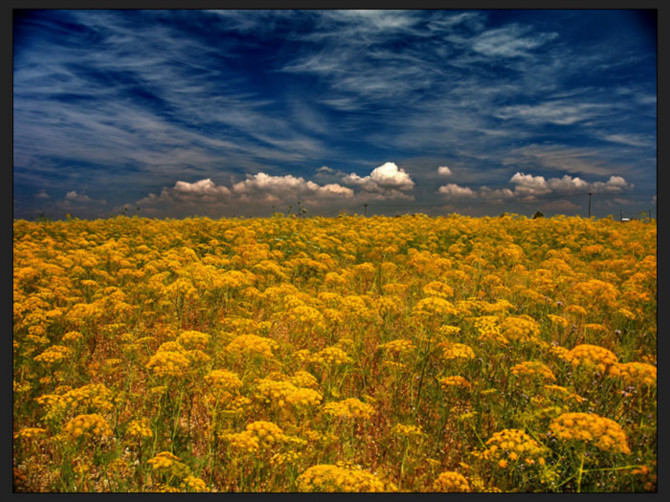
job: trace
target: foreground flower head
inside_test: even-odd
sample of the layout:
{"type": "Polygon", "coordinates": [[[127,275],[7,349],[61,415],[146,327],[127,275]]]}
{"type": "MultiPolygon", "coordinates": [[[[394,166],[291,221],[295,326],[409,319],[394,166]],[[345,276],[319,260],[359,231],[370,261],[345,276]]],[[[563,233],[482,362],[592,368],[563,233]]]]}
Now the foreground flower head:
{"type": "Polygon", "coordinates": [[[102,438],[112,436],[113,433],[107,421],[99,414],[86,414],[84,415],[78,415],[67,423],[64,429],[65,433],[74,439],[81,437],[92,438],[102,438]]]}
{"type": "Polygon", "coordinates": [[[471,492],[470,485],[466,478],[458,472],[452,471],[445,471],[438,476],[433,485],[433,489],[438,492],[457,493],[471,492]]]}
{"type": "Polygon", "coordinates": [[[594,369],[602,373],[606,371],[611,366],[618,362],[615,354],[601,346],[586,344],[581,344],[574,347],[564,355],[564,359],[570,363],[574,367],[579,367],[587,369],[594,369]]]}
{"type": "Polygon", "coordinates": [[[657,367],[650,364],[638,362],[629,362],[631,363],[616,364],[612,365],[609,370],[609,376],[618,377],[623,381],[625,385],[632,386],[647,386],[651,387],[656,386],[657,378],[657,367]]]}
{"type": "Polygon", "coordinates": [[[536,361],[527,361],[516,365],[511,368],[512,373],[517,376],[523,376],[531,378],[537,378],[554,382],[556,378],[550,368],[543,363],[536,361]]]}
{"type": "Polygon", "coordinates": [[[326,464],[319,464],[309,468],[297,478],[297,483],[298,491],[303,492],[383,492],[396,491],[396,487],[389,483],[385,483],[380,479],[370,472],[357,466],[336,465],[326,464]]]}
{"type": "Polygon", "coordinates": [[[583,442],[592,444],[601,451],[616,453],[630,453],[630,449],[627,444],[627,436],[619,424],[612,420],[592,413],[564,413],[552,421],[549,427],[550,432],[562,441],[571,442],[583,442]]]}
{"type": "Polygon", "coordinates": [[[492,437],[486,441],[486,449],[477,456],[497,463],[500,468],[506,468],[512,463],[515,465],[521,463],[528,465],[532,465],[537,463],[542,466],[545,462],[545,457],[548,449],[536,441],[529,435],[523,431],[518,429],[504,429],[504,430],[494,433],[492,437]]]}

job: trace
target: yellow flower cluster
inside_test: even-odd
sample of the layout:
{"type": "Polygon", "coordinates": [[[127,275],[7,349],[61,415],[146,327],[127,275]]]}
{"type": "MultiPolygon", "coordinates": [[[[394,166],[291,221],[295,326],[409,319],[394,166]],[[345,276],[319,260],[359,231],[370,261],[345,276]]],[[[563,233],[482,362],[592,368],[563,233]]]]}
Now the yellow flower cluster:
{"type": "Polygon", "coordinates": [[[153,374],[159,377],[174,376],[181,376],[189,366],[191,362],[189,358],[184,353],[183,351],[160,350],[150,358],[146,365],[147,369],[153,372],[153,374]]]}
{"type": "Polygon", "coordinates": [[[180,492],[207,492],[208,490],[206,483],[200,478],[189,475],[182,480],[180,484],[180,492]]]}
{"type": "Polygon", "coordinates": [[[20,438],[23,439],[31,439],[39,437],[46,436],[47,430],[43,428],[25,427],[15,434],[14,437],[16,439],[20,438]]]}
{"type": "Polygon", "coordinates": [[[419,301],[415,306],[412,312],[412,314],[420,318],[444,317],[444,316],[457,314],[458,312],[454,305],[450,302],[439,296],[430,296],[419,301]]]}
{"type": "Polygon", "coordinates": [[[282,452],[274,454],[270,459],[270,465],[277,467],[293,464],[299,460],[303,456],[299,453],[294,451],[289,451],[287,452],[282,452]]]}
{"type": "Polygon", "coordinates": [[[544,388],[548,395],[557,399],[561,401],[568,399],[572,400],[579,404],[580,404],[588,400],[576,394],[571,392],[566,388],[558,385],[551,384],[549,385],[544,385],[544,388]]]}
{"type": "Polygon", "coordinates": [[[291,405],[304,408],[309,407],[314,407],[320,404],[323,399],[322,394],[315,390],[310,388],[298,388],[294,391],[286,396],[286,402],[291,405]]]}
{"type": "Polygon", "coordinates": [[[312,307],[305,305],[298,305],[290,310],[288,316],[289,320],[301,325],[308,326],[316,330],[323,330],[326,326],[323,314],[318,310],[312,307]]]}
{"type": "Polygon", "coordinates": [[[569,321],[564,317],[557,315],[552,314],[548,314],[547,316],[553,324],[563,328],[567,327],[569,325],[569,321]]]}
{"type": "Polygon", "coordinates": [[[433,490],[437,492],[452,493],[466,493],[471,491],[470,485],[467,479],[460,473],[453,471],[446,471],[439,474],[433,485],[433,490]]]}
{"type": "Polygon", "coordinates": [[[88,438],[102,438],[112,436],[113,433],[107,421],[99,414],[87,414],[76,416],[65,425],[64,430],[67,435],[75,439],[84,436],[88,438]]]}
{"type": "Polygon", "coordinates": [[[632,362],[628,363],[616,363],[609,367],[609,376],[621,378],[625,385],[632,386],[646,386],[651,387],[656,386],[657,378],[657,367],[650,364],[639,362],[632,362]]]}
{"type": "Polygon", "coordinates": [[[392,433],[397,436],[405,438],[416,438],[420,437],[425,436],[421,426],[407,425],[399,423],[392,428],[392,433]]]}
{"type": "Polygon", "coordinates": [[[394,486],[390,484],[386,484],[372,473],[366,470],[356,466],[352,466],[325,464],[319,464],[309,468],[297,478],[297,487],[300,492],[377,492],[396,491],[394,486]]]}
{"type": "Polygon", "coordinates": [[[282,429],[272,422],[264,421],[256,421],[245,426],[245,431],[252,433],[259,439],[259,444],[264,447],[268,447],[274,445],[275,443],[279,443],[287,441],[288,437],[284,434],[282,429]]]}
{"type": "Polygon", "coordinates": [[[66,333],[65,333],[62,338],[63,343],[64,342],[75,343],[80,341],[83,340],[83,336],[80,332],[76,331],[71,331],[66,333]]]}
{"type": "Polygon", "coordinates": [[[209,372],[204,378],[210,392],[224,396],[230,396],[236,393],[242,386],[242,382],[237,373],[227,370],[216,369],[209,372]]]}
{"type": "Polygon", "coordinates": [[[277,350],[278,346],[277,342],[269,338],[251,334],[244,334],[236,337],[229,343],[226,349],[229,353],[236,354],[242,354],[260,356],[270,359],[273,357],[273,350],[277,350]]]}
{"type": "Polygon", "coordinates": [[[526,376],[532,378],[537,378],[552,381],[556,381],[556,377],[550,368],[542,362],[536,361],[526,361],[513,366],[511,369],[512,374],[519,376],[526,376]]]}
{"type": "MultiPolygon", "coordinates": [[[[316,406],[321,403],[323,397],[321,393],[309,387],[299,387],[290,381],[284,380],[276,380],[269,378],[259,380],[256,384],[256,397],[267,404],[275,404],[280,407],[288,404],[299,407],[303,407],[316,406]]],[[[307,379],[306,375],[311,375],[306,372],[302,375],[299,375],[298,380],[306,380],[309,385],[314,385],[315,380],[307,379]]]]}
{"type": "Polygon", "coordinates": [[[470,388],[470,383],[465,377],[461,376],[449,376],[445,377],[440,377],[438,380],[443,389],[457,388],[459,387],[467,389],[470,388]]]}
{"type": "Polygon", "coordinates": [[[602,324],[596,323],[586,323],[588,324],[584,324],[584,329],[591,332],[603,334],[607,333],[608,329],[604,326],[602,324]]]}
{"type": "Polygon", "coordinates": [[[126,433],[130,436],[138,439],[149,438],[153,437],[153,433],[150,426],[147,418],[141,418],[130,422],[126,433]]]}
{"type": "Polygon", "coordinates": [[[390,354],[397,356],[403,354],[407,354],[411,352],[415,349],[415,345],[411,341],[404,339],[396,339],[380,345],[377,347],[383,350],[390,354]]]}
{"type": "Polygon", "coordinates": [[[531,466],[537,462],[540,465],[544,465],[546,461],[547,448],[543,446],[522,430],[516,429],[505,429],[495,433],[486,442],[487,449],[477,454],[482,458],[494,462],[501,468],[507,468],[510,464],[515,465],[522,463],[531,466]]]}
{"type": "Polygon", "coordinates": [[[255,388],[255,396],[266,404],[276,403],[279,407],[283,406],[286,399],[289,395],[297,391],[297,387],[290,382],[285,380],[276,380],[272,378],[265,378],[257,380],[255,388]]]}
{"type": "Polygon", "coordinates": [[[504,319],[501,324],[502,335],[507,339],[517,341],[521,343],[537,342],[540,329],[539,325],[532,317],[525,315],[519,316],[510,316],[504,319]]]}
{"type": "Polygon", "coordinates": [[[92,411],[109,412],[113,407],[113,396],[111,391],[103,384],[88,384],[73,390],[69,386],[61,387],[55,390],[61,394],[48,394],[35,398],[39,405],[45,407],[46,411],[45,418],[49,418],[61,417],[67,414],[71,415],[80,412],[88,412],[92,411]]]}
{"type": "Polygon", "coordinates": [[[162,451],[147,461],[154,471],[160,471],[174,475],[181,478],[187,475],[189,471],[188,466],[180,461],[179,457],[168,451],[162,451]]]}
{"type": "Polygon", "coordinates": [[[208,343],[211,337],[207,334],[198,331],[190,330],[182,332],[178,337],[176,341],[185,348],[204,350],[208,343]]]}
{"type": "Polygon", "coordinates": [[[475,319],[474,326],[479,335],[478,339],[483,341],[486,340],[503,345],[507,345],[509,341],[502,333],[502,327],[501,329],[499,318],[495,316],[490,316],[481,316],[475,319]]]}
{"type": "Polygon", "coordinates": [[[341,418],[356,418],[369,419],[375,412],[374,407],[355,398],[348,398],[341,401],[327,403],[323,408],[324,413],[341,418]]]}
{"type": "Polygon", "coordinates": [[[446,325],[442,325],[438,330],[438,332],[441,336],[446,337],[448,337],[457,335],[461,332],[461,328],[457,326],[446,325]]]}
{"type": "Polygon", "coordinates": [[[89,384],[63,393],[63,404],[66,408],[73,409],[85,408],[103,411],[110,411],[113,407],[113,396],[112,391],[103,384],[89,384]]]}
{"type": "Polygon", "coordinates": [[[585,317],[587,314],[587,310],[582,307],[579,305],[573,304],[571,305],[570,305],[565,308],[565,312],[571,314],[581,317],[585,317]]]}
{"type": "Polygon", "coordinates": [[[433,281],[423,286],[423,291],[426,295],[430,296],[446,298],[451,298],[454,294],[454,290],[449,286],[443,282],[439,281],[433,281]]]}
{"type": "Polygon", "coordinates": [[[473,350],[470,346],[460,343],[444,342],[438,345],[442,350],[442,357],[448,360],[459,359],[466,359],[466,360],[475,358],[475,354],[473,350]]]}
{"type": "Polygon", "coordinates": [[[309,388],[313,389],[318,388],[319,384],[317,378],[309,372],[302,370],[298,370],[300,371],[296,371],[290,379],[290,382],[297,387],[305,388],[309,388]]]}
{"type": "Polygon", "coordinates": [[[603,374],[608,368],[617,363],[618,359],[615,354],[601,346],[586,344],[581,344],[576,346],[564,355],[564,359],[570,363],[574,367],[578,367],[588,369],[594,369],[603,374]]]}
{"type": "Polygon", "coordinates": [[[303,445],[307,443],[304,440],[286,435],[281,428],[272,422],[264,421],[256,421],[247,425],[244,431],[237,433],[224,433],[221,437],[228,442],[231,447],[235,450],[251,454],[257,453],[261,448],[266,449],[284,443],[290,443],[303,445]]]}
{"type": "Polygon", "coordinates": [[[630,453],[625,433],[619,424],[612,420],[592,413],[571,412],[562,414],[551,422],[549,429],[558,439],[565,441],[573,441],[591,443],[601,451],[617,453],[630,453]]]}
{"type": "Polygon", "coordinates": [[[34,360],[38,362],[42,362],[50,365],[58,363],[62,361],[70,355],[72,351],[69,347],[58,345],[53,345],[47,349],[40,354],[34,357],[34,360]]]}
{"type": "Polygon", "coordinates": [[[323,349],[311,356],[311,361],[321,365],[332,366],[350,363],[351,360],[345,351],[340,348],[335,346],[331,346],[323,349]]]}

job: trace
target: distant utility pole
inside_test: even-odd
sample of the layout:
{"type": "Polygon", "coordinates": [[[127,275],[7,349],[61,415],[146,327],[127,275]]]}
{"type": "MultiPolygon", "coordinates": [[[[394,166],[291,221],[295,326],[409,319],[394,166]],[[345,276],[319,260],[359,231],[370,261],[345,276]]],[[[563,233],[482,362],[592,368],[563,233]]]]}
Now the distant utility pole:
{"type": "Polygon", "coordinates": [[[364,214],[367,218],[367,209],[368,205],[366,202],[364,205],[364,214]]]}
{"type": "Polygon", "coordinates": [[[592,217],[591,216],[591,197],[592,193],[590,192],[587,194],[589,195],[588,210],[588,218],[592,217]]]}

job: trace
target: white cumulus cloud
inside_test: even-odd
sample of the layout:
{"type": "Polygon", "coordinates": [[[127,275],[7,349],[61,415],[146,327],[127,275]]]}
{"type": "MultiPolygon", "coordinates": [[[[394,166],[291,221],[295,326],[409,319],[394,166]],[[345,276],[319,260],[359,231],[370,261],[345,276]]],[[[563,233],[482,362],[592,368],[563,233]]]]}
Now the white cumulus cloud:
{"type": "Polygon", "coordinates": [[[177,181],[174,187],[174,191],[180,194],[183,194],[197,196],[209,196],[226,195],[230,194],[230,190],[224,186],[216,186],[214,182],[208,178],[207,179],[203,179],[193,183],[190,183],[182,181],[177,181]]]}
{"type": "Polygon", "coordinates": [[[439,193],[446,195],[450,197],[475,197],[476,194],[471,188],[467,187],[460,186],[456,184],[448,184],[439,188],[439,193]]]}
{"type": "Polygon", "coordinates": [[[92,199],[88,196],[82,193],[83,194],[77,193],[78,192],[73,190],[66,193],[65,198],[65,200],[73,202],[90,202],[92,199]]]}
{"type": "Polygon", "coordinates": [[[414,188],[414,183],[409,174],[392,162],[386,162],[386,163],[374,169],[370,175],[362,177],[354,173],[347,175],[342,178],[343,183],[356,186],[380,199],[401,198],[412,198],[406,193],[414,188]]]}
{"type": "Polygon", "coordinates": [[[452,174],[450,169],[446,166],[442,166],[438,167],[438,174],[446,176],[450,176],[452,174]]]}

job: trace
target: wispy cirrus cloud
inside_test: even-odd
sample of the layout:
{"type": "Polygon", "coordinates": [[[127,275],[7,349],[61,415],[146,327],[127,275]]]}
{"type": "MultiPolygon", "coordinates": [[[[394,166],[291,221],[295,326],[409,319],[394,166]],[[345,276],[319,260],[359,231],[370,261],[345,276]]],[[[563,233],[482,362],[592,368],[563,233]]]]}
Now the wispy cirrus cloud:
{"type": "Polygon", "coordinates": [[[528,56],[532,50],[538,48],[560,36],[555,32],[533,32],[530,27],[525,27],[517,24],[513,24],[508,26],[500,28],[488,30],[475,37],[472,46],[473,50],[490,57],[502,57],[511,58],[528,56]]]}

